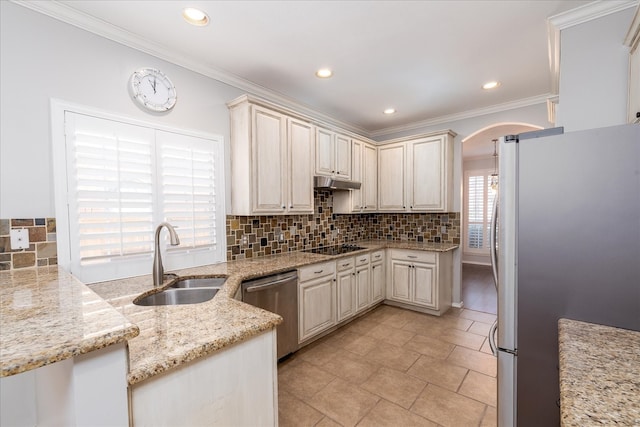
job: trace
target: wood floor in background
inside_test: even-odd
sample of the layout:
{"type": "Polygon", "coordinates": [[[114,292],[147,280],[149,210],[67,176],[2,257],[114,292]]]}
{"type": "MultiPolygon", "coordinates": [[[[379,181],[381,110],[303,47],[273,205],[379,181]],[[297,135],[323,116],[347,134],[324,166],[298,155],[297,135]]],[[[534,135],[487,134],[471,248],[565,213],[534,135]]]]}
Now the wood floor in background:
{"type": "Polygon", "coordinates": [[[473,264],[463,264],[462,271],[462,298],[465,308],[492,314],[497,314],[497,295],[492,274],[492,270],[490,266],[477,265],[473,264]]]}

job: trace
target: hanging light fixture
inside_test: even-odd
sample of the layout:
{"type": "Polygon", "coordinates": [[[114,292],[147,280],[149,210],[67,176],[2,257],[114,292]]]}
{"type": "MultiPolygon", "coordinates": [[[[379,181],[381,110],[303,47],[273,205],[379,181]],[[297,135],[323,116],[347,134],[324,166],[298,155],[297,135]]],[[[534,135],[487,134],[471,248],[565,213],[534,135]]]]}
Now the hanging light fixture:
{"type": "Polygon", "coordinates": [[[497,157],[498,159],[497,148],[497,139],[493,139],[494,149],[493,155],[494,163],[494,171],[490,176],[490,186],[491,190],[495,192],[497,190],[498,184],[497,157]]]}

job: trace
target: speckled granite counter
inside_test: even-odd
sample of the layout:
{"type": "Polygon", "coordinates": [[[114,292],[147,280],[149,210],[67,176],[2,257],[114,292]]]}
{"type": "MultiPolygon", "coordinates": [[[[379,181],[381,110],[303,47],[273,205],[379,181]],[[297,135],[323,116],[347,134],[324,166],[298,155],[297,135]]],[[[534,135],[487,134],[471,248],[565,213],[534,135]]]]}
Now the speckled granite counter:
{"type": "Polygon", "coordinates": [[[17,374],[122,342],[134,337],[138,334],[138,328],[106,302],[92,291],[63,270],[53,267],[41,267],[36,269],[5,271],[0,273],[0,376],[4,377],[17,374]]]}
{"type": "Polygon", "coordinates": [[[560,318],[559,325],[559,338],[561,417],[562,427],[574,426],[579,427],[608,425],[633,426],[640,426],[640,332],[560,318]]]}
{"type": "Polygon", "coordinates": [[[455,249],[458,245],[378,240],[355,242],[365,249],[340,256],[330,256],[297,252],[186,269],[172,272],[182,276],[218,275],[228,277],[224,286],[213,299],[204,303],[190,305],[141,307],[132,303],[136,297],[153,289],[151,275],[94,284],[86,287],[61,270],[49,269],[26,270],[0,273],[1,320],[2,368],[3,377],[128,339],[129,355],[129,384],[135,384],[155,375],[271,329],[281,322],[280,316],[240,302],[234,299],[243,280],[289,270],[311,264],[386,248],[407,249],[443,252],[455,249]],[[20,310],[15,308],[28,293],[33,301],[30,309],[20,310]]]}

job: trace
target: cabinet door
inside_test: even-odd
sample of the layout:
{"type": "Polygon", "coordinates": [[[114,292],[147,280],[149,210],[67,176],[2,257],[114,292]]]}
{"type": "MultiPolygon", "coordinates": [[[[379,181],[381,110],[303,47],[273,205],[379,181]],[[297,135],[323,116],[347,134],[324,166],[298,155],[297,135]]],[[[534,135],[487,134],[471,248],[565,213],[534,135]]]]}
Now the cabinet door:
{"type": "Polygon", "coordinates": [[[378,151],[379,166],[378,187],[378,203],[380,211],[400,211],[405,210],[405,144],[395,144],[392,145],[380,147],[378,151]]]}
{"type": "Polygon", "coordinates": [[[362,172],[363,160],[363,149],[364,143],[353,139],[352,150],[352,160],[351,179],[356,182],[361,182],[361,189],[351,190],[351,210],[354,212],[359,212],[363,207],[363,202],[364,190],[366,186],[362,172]]]}
{"type": "Polygon", "coordinates": [[[289,172],[287,179],[288,189],[288,212],[295,213],[313,213],[313,177],[311,172],[313,165],[313,130],[310,124],[293,119],[288,119],[288,146],[289,156],[288,160],[289,172]]]}
{"type": "Polygon", "coordinates": [[[437,268],[435,264],[417,263],[417,262],[413,264],[414,284],[414,289],[413,302],[420,305],[438,310],[437,303],[437,268]]]}
{"type": "Polygon", "coordinates": [[[335,172],[334,160],[335,156],[334,133],[318,127],[316,130],[315,154],[316,174],[332,176],[335,172]]]}
{"type": "Polygon", "coordinates": [[[351,269],[337,273],[337,321],[339,322],[355,315],[356,311],[356,285],[353,267],[351,269]]]}
{"type": "Polygon", "coordinates": [[[411,287],[412,271],[411,264],[403,261],[391,260],[391,294],[388,298],[400,301],[411,302],[411,287]]]}
{"type": "Polygon", "coordinates": [[[286,153],[285,145],[286,120],[284,116],[269,110],[254,105],[252,115],[254,133],[252,137],[253,194],[253,211],[259,213],[282,213],[286,209],[285,202],[285,195],[286,153]]]}
{"type": "Polygon", "coordinates": [[[371,284],[370,269],[368,263],[367,265],[358,267],[356,269],[357,300],[357,307],[356,311],[358,312],[370,306],[371,302],[371,284]]]}
{"type": "Polygon", "coordinates": [[[351,139],[343,135],[335,134],[335,145],[336,149],[335,154],[335,166],[336,168],[335,173],[339,178],[348,180],[351,179],[351,170],[352,162],[351,158],[352,152],[351,143],[351,139]]]}
{"type": "Polygon", "coordinates": [[[371,266],[371,302],[374,303],[378,302],[384,299],[385,293],[384,291],[385,287],[385,283],[384,262],[374,263],[371,266]]]}
{"type": "Polygon", "coordinates": [[[438,138],[434,139],[420,140],[410,143],[409,152],[409,191],[410,197],[408,202],[410,210],[440,210],[444,209],[443,199],[445,188],[444,189],[443,151],[445,147],[443,138],[438,138]]]}
{"type": "Polygon", "coordinates": [[[363,186],[361,191],[362,197],[361,204],[364,210],[373,211],[377,210],[377,179],[378,175],[377,160],[377,151],[376,147],[368,144],[364,144],[362,150],[363,150],[362,173],[361,172],[363,186]]]}
{"type": "Polygon", "coordinates": [[[299,283],[299,343],[319,333],[332,326],[336,323],[335,309],[336,305],[335,280],[333,275],[309,281],[299,283]]]}

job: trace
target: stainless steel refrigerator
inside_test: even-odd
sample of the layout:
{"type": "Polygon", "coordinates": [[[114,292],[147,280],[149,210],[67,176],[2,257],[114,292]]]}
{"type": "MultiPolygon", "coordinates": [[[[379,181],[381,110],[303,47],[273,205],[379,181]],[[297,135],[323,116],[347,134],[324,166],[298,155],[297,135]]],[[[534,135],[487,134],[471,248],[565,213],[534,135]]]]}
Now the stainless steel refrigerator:
{"type": "Polygon", "coordinates": [[[498,367],[498,427],[556,426],[560,424],[559,399],[557,320],[563,317],[640,331],[640,125],[625,125],[584,131],[563,133],[561,128],[504,137],[499,141],[499,171],[498,200],[492,237],[494,265],[498,290],[498,328],[490,333],[490,342],[497,343],[498,367]]]}

